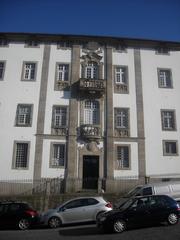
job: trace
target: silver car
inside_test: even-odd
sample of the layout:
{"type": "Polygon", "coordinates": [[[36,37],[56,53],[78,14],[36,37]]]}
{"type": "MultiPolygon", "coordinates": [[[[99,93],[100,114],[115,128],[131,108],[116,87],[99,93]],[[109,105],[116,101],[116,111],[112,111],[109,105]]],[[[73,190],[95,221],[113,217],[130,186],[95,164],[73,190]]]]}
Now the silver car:
{"type": "Polygon", "coordinates": [[[46,212],[43,213],[41,217],[41,222],[47,225],[51,228],[56,228],[60,226],[65,224],[80,223],[96,221],[101,214],[108,211],[112,210],[112,205],[111,203],[106,201],[101,197],[80,197],[78,198],[72,199],[66,202],[54,209],[50,209],[46,212]]]}

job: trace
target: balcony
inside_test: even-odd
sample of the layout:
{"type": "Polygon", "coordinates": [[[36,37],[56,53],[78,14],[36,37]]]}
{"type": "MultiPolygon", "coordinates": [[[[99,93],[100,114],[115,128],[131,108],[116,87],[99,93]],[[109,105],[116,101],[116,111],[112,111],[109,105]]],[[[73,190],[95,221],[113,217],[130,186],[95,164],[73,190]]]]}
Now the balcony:
{"type": "Polygon", "coordinates": [[[80,78],[79,83],[79,90],[83,92],[82,93],[96,94],[103,95],[105,91],[105,80],[100,79],[96,80],[98,79],[90,79],[80,78]]]}
{"type": "Polygon", "coordinates": [[[86,124],[84,126],[83,124],[80,128],[81,137],[85,139],[97,139],[101,138],[101,131],[100,127],[96,125],[86,124]]]}

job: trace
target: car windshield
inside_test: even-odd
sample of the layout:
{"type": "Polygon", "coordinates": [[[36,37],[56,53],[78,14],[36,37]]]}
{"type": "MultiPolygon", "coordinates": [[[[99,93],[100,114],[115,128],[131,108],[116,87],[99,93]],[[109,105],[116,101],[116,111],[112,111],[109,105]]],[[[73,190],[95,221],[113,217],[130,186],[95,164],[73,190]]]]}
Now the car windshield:
{"type": "Polygon", "coordinates": [[[139,186],[137,187],[136,187],[128,192],[124,197],[130,198],[128,197],[136,196],[136,195],[142,188],[143,187],[139,186]]]}
{"type": "Polygon", "coordinates": [[[134,199],[129,199],[129,200],[122,204],[119,208],[120,210],[124,210],[128,208],[134,203],[134,199]]]}

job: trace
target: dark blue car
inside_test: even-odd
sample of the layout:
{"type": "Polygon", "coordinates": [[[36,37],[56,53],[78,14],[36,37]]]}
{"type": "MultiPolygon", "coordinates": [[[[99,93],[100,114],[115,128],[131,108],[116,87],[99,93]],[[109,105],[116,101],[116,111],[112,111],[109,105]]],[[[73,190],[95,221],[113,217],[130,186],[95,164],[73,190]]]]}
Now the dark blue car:
{"type": "Polygon", "coordinates": [[[124,203],[118,208],[101,215],[97,222],[97,226],[102,228],[106,231],[111,232],[120,233],[128,228],[136,226],[140,227],[141,226],[151,225],[157,223],[166,222],[170,225],[174,225],[178,223],[179,218],[180,214],[180,208],[178,204],[175,200],[168,196],[164,195],[150,195],[152,196],[137,197],[131,198],[124,203]]]}

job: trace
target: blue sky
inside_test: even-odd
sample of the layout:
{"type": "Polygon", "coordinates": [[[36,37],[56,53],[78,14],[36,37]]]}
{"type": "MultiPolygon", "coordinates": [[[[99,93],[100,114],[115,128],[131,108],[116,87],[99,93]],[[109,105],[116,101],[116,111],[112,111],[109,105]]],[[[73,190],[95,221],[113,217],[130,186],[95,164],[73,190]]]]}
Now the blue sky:
{"type": "Polygon", "coordinates": [[[84,0],[0,0],[0,32],[20,32],[45,33],[87,35],[112,36],[160,40],[179,41],[180,43],[180,0],[88,0],[90,1],[84,0]]]}

